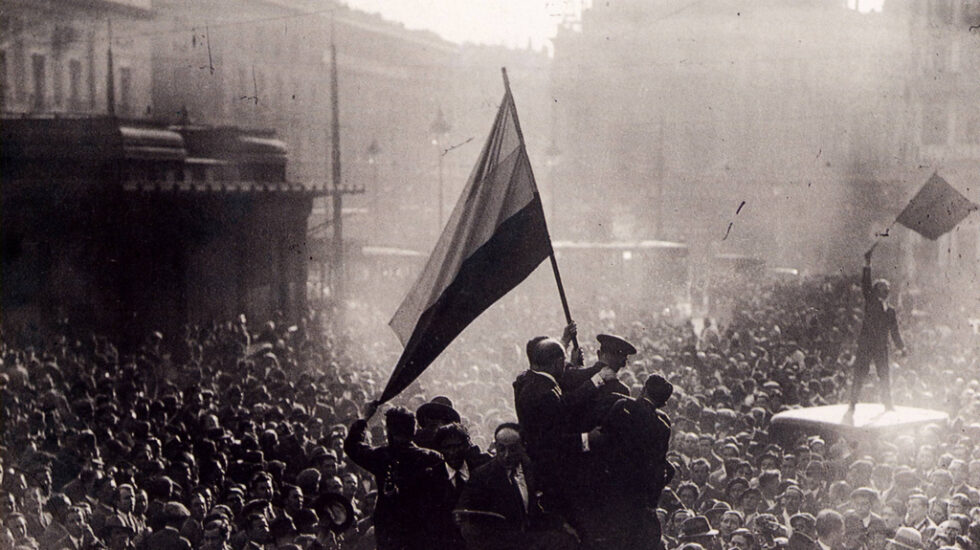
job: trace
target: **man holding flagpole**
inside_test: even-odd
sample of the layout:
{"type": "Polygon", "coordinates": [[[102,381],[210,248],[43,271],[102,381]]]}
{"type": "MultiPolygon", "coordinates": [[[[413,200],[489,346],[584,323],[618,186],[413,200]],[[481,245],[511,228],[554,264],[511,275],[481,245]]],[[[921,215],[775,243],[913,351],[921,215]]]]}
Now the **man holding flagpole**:
{"type": "Polygon", "coordinates": [[[577,432],[572,412],[596,395],[600,387],[617,379],[615,371],[606,366],[572,391],[563,392],[558,382],[566,366],[565,347],[556,339],[541,336],[529,341],[526,348],[530,368],[518,376],[513,385],[515,394],[515,406],[519,422],[525,433],[527,449],[535,474],[544,493],[549,511],[561,513],[574,523],[568,501],[569,493],[564,486],[578,477],[573,475],[582,455],[589,450],[589,434],[577,432]]]}
{"type": "Polygon", "coordinates": [[[881,400],[887,410],[893,410],[890,389],[888,347],[889,335],[901,352],[905,347],[898,328],[896,310],[886,302],[889,292],[888,280],[880,279],[872,283],[871,272],[871,260],[874,246],[865,254],[865,264],[862,274],[862,291],[865,301],[865,313],[861,330],[858,339],[858,348],[854,362],[854,370],[850,405],[848,412],[853,413],[860,396],[862,386],[870,368],[870,363],[874,362],[877,375],[881,400]]]}

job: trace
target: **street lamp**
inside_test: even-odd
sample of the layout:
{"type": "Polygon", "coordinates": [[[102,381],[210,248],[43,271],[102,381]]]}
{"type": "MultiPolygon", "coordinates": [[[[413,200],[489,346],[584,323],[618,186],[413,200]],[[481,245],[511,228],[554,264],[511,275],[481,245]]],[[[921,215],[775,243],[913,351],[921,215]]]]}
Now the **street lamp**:
{"type": "Polygon", "coordinates": [[[545,153],[546,157],[546,165],[549,171],[549,193],[551,197],[550,212],[550,220],[552,224],[556,226],[556,211],[557,195],[555,171],[561,159],[562,152],[557,146],[553,138],[545,153]]]}
{"type": "Polygon", "coordinates": [[[443,153],[439,144],[444,144],[451,128],[446,121],[440,106],[438,110],[436,118],[430,126],[430,133],[432,137],[431,143],[436,147],[438,163],[438,230],[441,232],[443,224],[444,199],[443,198],[443,153]]]}
{"type": "Polygon", "coordinates": [[[376,216],[378,215],[378,204],[380,192],[378,186],[378,161],[377,157],[381,153],[381,149],[376,139],[373,139],[366,151],[368,164],[372,167],[372,186],[373,190],[372,205],[372,214],[376,216]]]}

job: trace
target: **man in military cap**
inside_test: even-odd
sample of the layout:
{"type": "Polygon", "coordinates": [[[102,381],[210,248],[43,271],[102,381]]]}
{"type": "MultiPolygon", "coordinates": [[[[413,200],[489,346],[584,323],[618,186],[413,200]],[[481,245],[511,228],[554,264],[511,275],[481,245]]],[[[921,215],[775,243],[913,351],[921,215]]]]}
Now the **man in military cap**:
{"type": "MultiPolygon", "coordinates": [[[[606,334],[600,334],[596,337],[600,345],[597,355],[597,360],[590,368],[568,368],[560,380],[563,391],[571,391],[603,369],[608,368],[617,373],[625,366],[628,357],[637,353],[636,348],[626,340],[618,336],[606,334]]],[[[580,431],[588,431],[596,427],[613,404],[621,398],[630,396],[629,388],[617,379],[613,379],[603,385],[599,392],[581,407],[571,412],[580,431]]]]}

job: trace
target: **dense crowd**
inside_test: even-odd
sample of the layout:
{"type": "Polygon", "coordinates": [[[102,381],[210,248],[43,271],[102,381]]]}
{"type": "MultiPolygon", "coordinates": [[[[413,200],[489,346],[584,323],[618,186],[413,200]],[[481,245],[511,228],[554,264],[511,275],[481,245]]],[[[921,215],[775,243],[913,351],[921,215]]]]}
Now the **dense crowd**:
{"type": "MultiPolygon", "coordinates": [[[[139,348],[120,351],[107,339],[62,328],[48,339],[3,336],[0,372],[2,411],[1,547],[59,549],[391,548],[372,528],[380,515],[443,532],[441,547],[561,547],[575,544],[575,531],[562,516],[552,517],[541,538],[507,542],[505,529],[478,530],[478,472],[525,459],[523,426],[516,424],[513,382],[528,367],[524,343],[557,325],[531,297],[518,294],[504,300],[493,314],[509,321],[469,329],[426,374],[391,404],[383,422],[366,422],[399,351],[391,346],[355,340],[314,312],[293,326],[280,320],[250,327],[246,319],[186,328],[182,334],[151,334],[139,348]],[[437,496],[451,505],[407,510],[390,506],[407,487],[385,482],[393,473],[372,471],[372,454],[400,433],[424,449],[417,467],[437,470],[453,484],[437,496]]],[[[717,311],[725,310],[724,321],[698,327],[637,304],[598,304],[581,315],[595,332],[617,332],[638,349],[614,377],[636,399],[656,374],[671,382],[673,394],[661,408],[671,422],[668,458],[675,472],[655,509],[667,548],[755,550],[777,548],[980,550],[980,345],[959,311],[918,317],[902,310],[902,331],[911,353],[891,368],[894,404],[944,410],[951,421],[886,440],[773,439],[767,427],[772,414],[791,408],[845,402],[863,301],[855,276],[785,282],[731,282],[710,289],[717,311]]],[[[521,481],[524,514],[537,502],[521,481]]],[[[588,363],[590,338],[582,337],[588,363]]]]}

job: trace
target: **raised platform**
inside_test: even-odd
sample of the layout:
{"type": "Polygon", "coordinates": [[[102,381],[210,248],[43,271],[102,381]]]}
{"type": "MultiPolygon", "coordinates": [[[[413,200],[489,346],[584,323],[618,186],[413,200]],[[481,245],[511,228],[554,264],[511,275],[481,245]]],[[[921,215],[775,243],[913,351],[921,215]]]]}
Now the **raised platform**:
{"type": "Polygon", "coordinates": [[[859,403],[852,414],[848,414],[848,406],[843,404],[788,410],[772,416],[770,429],[773,435],[779,438],[788,438],[798,434],[819,435],[833,439],[840,437],[852,438],[857,437],[874,437],[914,432],[918,428],[931,424],[945,426],[948,421],[948,415],[940,411],[909,407],[897,406],[891,411],[886,411],[882,404],[859,403]]]}

